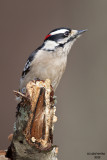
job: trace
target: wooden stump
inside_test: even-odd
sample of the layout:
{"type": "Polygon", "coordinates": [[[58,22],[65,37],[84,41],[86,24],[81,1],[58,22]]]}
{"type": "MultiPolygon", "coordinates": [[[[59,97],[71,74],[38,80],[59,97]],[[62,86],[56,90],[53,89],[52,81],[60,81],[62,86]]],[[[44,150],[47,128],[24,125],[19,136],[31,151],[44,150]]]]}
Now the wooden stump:
{"type": "Polygon", "coordinates": [[[57,160],[57,156],[58,148],[55,146],[53,146],[53,138],[54,122],[58,121],[57,120],[57,117],[55,115],[56,108],[54,105],[54,101],[53,97],[54,93],[49,80],[48,78],[45,82],[43,81],[31,81],[27,84],[26,89],[26,93],[25,95],[19,92],[15,91],[14,90],[15,95],[19,98],[21,102],[18,104],[16,116],[16,121],[14,125],[14,129],[13,138],[11,144],[8,149],[6,156],[12,160],[57,160]]]}

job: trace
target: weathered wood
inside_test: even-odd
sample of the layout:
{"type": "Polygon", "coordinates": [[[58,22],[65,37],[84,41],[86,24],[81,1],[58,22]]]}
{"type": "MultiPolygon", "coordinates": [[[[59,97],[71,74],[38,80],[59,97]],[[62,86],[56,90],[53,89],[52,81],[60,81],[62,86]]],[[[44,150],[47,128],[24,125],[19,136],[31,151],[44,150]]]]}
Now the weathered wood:
{"type": "Polygon", "coordinates": [[[45,82],[43,81],[31,81],[27,84],[26,89],[26,93],[24,96],[22,93],[14,91],[15,95],[19,98],[21,102],[18,104],[16,116],[16,121],[14,125],[14,129],[13,138],[11,144],[8,149],[6,156],[12,160],[57,160],[57,156],[58,148],[55,146],[53,146],[53,132],[54,124],[57,120],[56,116],[55,115],[56,107],[54,106],[53,91],[49,80],[48,78],[45,82]]]}

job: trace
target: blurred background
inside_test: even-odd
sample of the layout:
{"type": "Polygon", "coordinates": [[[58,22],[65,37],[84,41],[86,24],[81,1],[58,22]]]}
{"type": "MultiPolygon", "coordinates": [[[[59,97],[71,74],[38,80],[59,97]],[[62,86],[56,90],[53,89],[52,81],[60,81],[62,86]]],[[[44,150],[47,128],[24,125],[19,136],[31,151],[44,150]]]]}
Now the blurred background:
{"type": "Polygon", "coordinates": [[[0,0],[0,72],[0,149],[6,149],[10,144],[7,139],[8,135],[13,132],[13,125],[15,120],[16,104],[13,90],[18,90],[20,76],[25,63],[30,53],[42,44],[45,36],[53,29],[59,27],[69,27],[73,29],[88,29],[88,31],[80,38],[76,41],[69,55],[67,67],[56,93],[58,102],[56,115],[58,116],[58,121],[55,125],[54,138],[54,144],[59,145],[59,151],[58,158],[62,160],[68,159],[79,160],[93,160],[95,156],[88,156],[86,152],[104,152],[105,156],[100,157],[104,160],[107,160],[107,88],[107,18],[107,0],[80,0],[82,1],[74,0],[56,0],[52,1],[48,0],[44,1],[40,0],[39,1],[33,0],[0,0]]]}

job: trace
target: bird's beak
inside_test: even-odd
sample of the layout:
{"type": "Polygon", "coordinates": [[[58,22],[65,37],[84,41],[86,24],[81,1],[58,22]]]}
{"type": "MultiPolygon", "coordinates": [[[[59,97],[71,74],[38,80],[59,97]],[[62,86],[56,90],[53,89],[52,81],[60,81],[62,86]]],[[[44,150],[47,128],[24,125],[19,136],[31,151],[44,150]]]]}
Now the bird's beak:
{"type": "Polygon", "coordinates": [[[77,30],[77,34],[79,35],[87,31],[87,29],[83,30],[77,30]]]}
{"type": "Polygon", "coordinates": [[[74,38],[78,37],[83,33],[87,31],[87,29],[83,30],[71,30],[71,36],[75,37],[74,38]]]}

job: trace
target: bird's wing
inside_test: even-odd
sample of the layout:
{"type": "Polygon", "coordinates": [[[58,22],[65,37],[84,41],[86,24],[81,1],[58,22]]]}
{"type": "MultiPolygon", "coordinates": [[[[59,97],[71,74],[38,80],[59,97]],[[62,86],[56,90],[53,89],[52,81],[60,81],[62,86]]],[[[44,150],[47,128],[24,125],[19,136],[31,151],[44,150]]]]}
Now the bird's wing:
{"type": "Polygon", "coordinates": [[[39,47],[34,51],[33,51],[27,60],[27,61],[23,70],[22,74],[22,78],[24,78],[26,74],[30,71],[31,64],[33,60],[35,57],[35,56],[38,52],[38,49],[39,51],[42,47],[43,49],[44,44],[43,44],[39,47]]]}
{"type": "Polygon", "coordinates": [[[31,63],[33,60],[37,52],[37,50],[35,50],[35,51],[31,53],[31,54],[27,60],[27,61],[24,67],[22,74],[22,78],[24,78],[26,74],[30,71],[31,63]]]}

